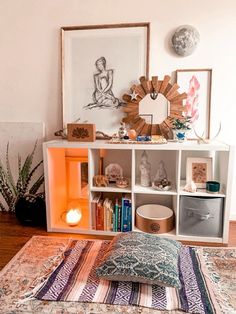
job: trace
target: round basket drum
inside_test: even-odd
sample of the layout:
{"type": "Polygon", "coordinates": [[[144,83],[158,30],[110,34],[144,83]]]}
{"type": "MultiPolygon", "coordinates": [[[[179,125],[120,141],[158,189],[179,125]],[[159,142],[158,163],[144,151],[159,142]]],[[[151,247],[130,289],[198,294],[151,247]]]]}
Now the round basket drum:
{"type": "Polygon", "coordinates": [[[166,233],[170,231],[174,228],[174,215],[173,211],[169,208],[165,206],[153,204],[147,204],[137,208],[136,213],[136,227],[141,230],[148,233],[156,233],[160,234],[162,233],[166,233]]]}

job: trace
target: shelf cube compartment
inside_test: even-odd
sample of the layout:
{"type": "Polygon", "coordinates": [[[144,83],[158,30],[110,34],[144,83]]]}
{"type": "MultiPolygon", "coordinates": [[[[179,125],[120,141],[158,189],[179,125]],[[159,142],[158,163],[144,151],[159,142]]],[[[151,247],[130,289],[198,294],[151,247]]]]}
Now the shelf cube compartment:
{"type": "Polygon", "coordinates": [[[196,197],[180,196],[180,208],[179,229],[179,233],[182,235],[200,236],[215,237],[221,237],[223,229],[222,230],[223,212],[223,203],[224,199],[220,197],[196,197]]]}

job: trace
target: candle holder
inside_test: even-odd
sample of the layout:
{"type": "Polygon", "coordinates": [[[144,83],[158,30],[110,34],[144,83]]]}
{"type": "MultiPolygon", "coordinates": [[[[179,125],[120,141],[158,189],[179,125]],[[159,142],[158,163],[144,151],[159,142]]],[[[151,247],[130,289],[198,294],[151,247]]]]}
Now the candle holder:
{"type": "Polygon", "coordinates": [[[128,187],[129,183],[129,180],[128,179],[124,177],[121,177],[117,179],[116,182],[116,186],[120,188],[124,188],[128,187]]]}

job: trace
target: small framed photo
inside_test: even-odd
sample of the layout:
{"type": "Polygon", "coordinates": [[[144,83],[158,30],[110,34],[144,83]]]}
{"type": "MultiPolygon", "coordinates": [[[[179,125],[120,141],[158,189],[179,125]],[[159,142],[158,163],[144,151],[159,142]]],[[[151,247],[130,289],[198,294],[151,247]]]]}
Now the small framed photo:
{"type": "Polygon", "coordinates": [[[199,158],[189,157],[188,159],[187,157],[186,176],[186,181],[188,182],[192,181],[196,184],[197,188],[206,188],[206,181],[212,180],[212,158],[210,157],[203,157],[199,158]]]}

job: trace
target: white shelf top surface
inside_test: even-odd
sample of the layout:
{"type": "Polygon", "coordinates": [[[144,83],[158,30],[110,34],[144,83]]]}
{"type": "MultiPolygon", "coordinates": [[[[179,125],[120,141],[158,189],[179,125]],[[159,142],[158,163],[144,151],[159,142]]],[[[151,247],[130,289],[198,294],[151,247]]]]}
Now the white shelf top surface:
{"type": "Polygon", "coordinates": [[[120,188],[118,187],[114,184],[109,184],[109,186],[105,187],[100,187],[92,186],[90,189],[90,191],[95,192],[109,192],[126,193],[131,193],[131,186],[129,186],[125,188],[120,188]]]}
{"type": "Polygon", "coordinates": [[[184,191],[184,187],[186,183],[186,182],[181,180],[180,190],[179,194],[181,195],[190,196],[195,196],[212,197],[225,197],[225,195],[224,191],[221,190],[219,193],[210,193],[205,190],[207,189],[200,189],[198,188],[196,192],[190,192],[184,191]]]}
{"type": "Polygon", "coordinates": [[[118,144],[110,143],[106,140],[97,140],[94,142],[70,142],[66,140],[55,140],[49,141],[44,143],[44,147],[51,148],[78,148],[101,149],[124,149],[131,150],[129,149],[146,150],[144,149],[151,150],[191,150],[208,151],[210,150],[229,151],[230,146],[222,142],[215,141],[208,144],[199,144],[194,140],[190,140],[182,143],[171,141],[165,144],[145,144],[141,143],[133,144],[118,144]]]}
{"type": "Polygon", "coordinates": [[[149,194],[155,194],[172,195],[177,195],[177,193],[175,189],[173,189],[173,188],[167,191],[163,191],[157,190],[151,187],[144,187],[139,184],[136,184],[134,188],[134,193],[138,193],[142,194],[140,193],[149,194]]]}

